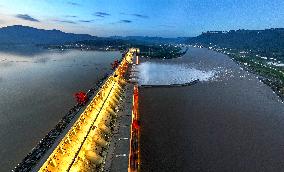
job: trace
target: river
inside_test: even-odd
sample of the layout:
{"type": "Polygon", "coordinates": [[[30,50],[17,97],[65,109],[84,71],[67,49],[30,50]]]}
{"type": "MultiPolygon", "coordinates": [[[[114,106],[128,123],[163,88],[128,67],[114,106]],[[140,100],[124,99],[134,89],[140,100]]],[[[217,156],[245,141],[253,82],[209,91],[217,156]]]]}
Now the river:
{"type": "Polygon", "coordinates": [[[12,170],[38,142],[47,134],[49,130],[53,128],[69,109],[75,105],[74,97],[74,93],[81,90],[86,92],[101,78],[107,73],[111,71],[110,63],[115,59],[121,58],[121,54],[118,52],[81,51],[77,50],[62,51],[54,50],[40,50],[36,49],[28,50],[21,48],[21,51],[15,51],[11,49],[8,51],[0,51],[0,128],[0,155],[1,159],[0,166],[0,171],[7,171],[12,170]]]}
{"type": "Polygon", "coordinates": [[[197,84],[186,87],[158,88],[139,88],[139,109],[141,120],[141,171],[217,171],[284,171],[284,105],[273,91],[267,86],[258,80],[256,76],[245,71],[227,56],[210,50],[190,47],[188,51],[183,57],[169,60],[143,60],[138,68],[140,72],[138,75],[140,84],[166,84],[190,82],[195,79],[201,79],[197,84]],[[173,71],[173,65],[177,70],[173,71]]]}

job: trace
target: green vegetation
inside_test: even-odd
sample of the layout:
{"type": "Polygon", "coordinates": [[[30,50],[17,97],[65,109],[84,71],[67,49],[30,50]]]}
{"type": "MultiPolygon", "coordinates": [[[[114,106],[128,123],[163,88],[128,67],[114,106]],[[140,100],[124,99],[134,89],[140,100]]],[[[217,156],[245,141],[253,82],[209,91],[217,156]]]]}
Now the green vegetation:
{"type": "Polygon", "coordinates": [[[257,59],[253,57],[245,57],[245,58],[238,55],[231,55],[231,56],[234,60],[238,62],[248,70],[251,72],[256,74],[260,76],[260,78],[264,83],[268,85],[283,99],[284,93],[284,72],[283,67],[276,67],[272,65],[267,65],[269,64],[264,63],[257,59]]]}
{"type": "Polygon", "coordinates": [[[233,30],[226,32],[218,31],[210,32],[206,32],[196,37],[190,38],[185,42],[190,44],[195,43],[199,43],[208,47],[214,45],[221,47],[225,47],[230,49],[234,49],[244,51],[248,51],[252,52],[257,53],[262,56],[270,57],[279,59],[284,61],[284,28],[271,28],[273,29],[257,30],[233,30]]]}
{"type": "Polygon", "coordinates": [[[181,56],[185,54],[187,50],[183,51],[182,50],[180,47],[168,44],[162,45],[151,45],[135,44],[137,45],[132,45],[139,48],[140,48],[140,55],[147,58],[160,58],[167,59],[176,58],[181,56]]]}
{"type": "Polygon", "coordinates": [[[73,42],[61,44],[54,44],[45,46],[46,48],[53,49],[59,49],[63,50],[68,49],[90,50],[107,51],[119,51],[126,50],[129,45],[125,41],[108,38],[98,38],[95,40],[90,40],[73,42]]]}
{"type": "Polygon", "coordinates": [[[50,45],[46,46],[46,48],[63,50],[68,49],[90,50],[111,51],[125,51],[127,48],[132,47],[136,47],[140,49],[140,52],[141,56],[148,58],[161,58],[165,59],[176,58],[181,56],[185,54],[187,50],[183,51],[180,47],[170,44],[160,44],[144,42],[139,42],[136,40],[124,40],[109,38],[97,38],[96,40],[78,41],[79,42],[60,44],[50,45]]]}
{"type": "Polygon", "coordinates": [[[247,70],[260,76],[259,79],[269,86],[284,100],[284,29],[276,28],[277,29],[255,30],[241,30],[225,32],[218,31],[210,32],[203,33],[202,35],[192,38],[188,39],[186,43],[200,46],[208,48],[228,55],[234,60],[241,65],[247,70]]]}

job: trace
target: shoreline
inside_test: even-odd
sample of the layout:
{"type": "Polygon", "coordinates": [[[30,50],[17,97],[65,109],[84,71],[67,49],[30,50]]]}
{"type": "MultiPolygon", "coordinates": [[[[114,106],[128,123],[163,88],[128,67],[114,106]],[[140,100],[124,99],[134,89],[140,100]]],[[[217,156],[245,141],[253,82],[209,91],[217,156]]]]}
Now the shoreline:
{"type": "MultiPolygon", "coordinates": [[[[235,59],[232,55],[224,54],[224,53],[213,50],[215,52],[220,53],[227,56],[228,57],[232,60],[239,66],[246,71],[252,74],[256,75],[257,79],[261,82],[268,86],[279,98],[282,102],[283,104],[284,102],[284,94],[279,93],[276,86],[272,84],[271,84],[273,79],[270,78],[265,76],[262,76],[262,74],[258,73],[252,69],[251,69],[247,66],[245,65],[241,62],[235,59]]],[[[209,50],[211,49],[205,48],[209,50]]]]}
{"type": "Polygon", "coordinates": [[[188,45],[194,48],[204,48],[210,51],[214,51],[214,52],[222,54],[226,56],[233,61],[239,66],[246,71],[255,75],[256,75],[260,82],[262,82],[269,87],[270,87],[273,92],[278,96],[280,100],[284,103],[284,94],[283,94],[279,92],[279,88],[274,84],[273,85],[273,81],[277,81],[278,80],[274,78],[270,78],[264,74],[259,73],[253,69],[250,69],[249,66],[245,65],[244,62],[239,61],[233,56],[236,56],[230,53],[231,54],[222,53],[224,52],[220,51],[213,49],[209,49],[209,47],[202,45],[200,46],[202,47],[194,47],[194,45],[188,45]]]}
{"type": "Polygon", "coordinates": [[[249,68],[240,62],[236,60],[232,57],[228,56],[229,57],[236,63],[248,72],[256,75],[259,80],[260,81],[264,83],[266,85],[271,88],[271,89],[279,98],[283,103],[284,101],[284,94],[279,93],[276,86],[272,84],[272,79],[264,76],[260,76],[262,75],[258,73],[249,68]]]}

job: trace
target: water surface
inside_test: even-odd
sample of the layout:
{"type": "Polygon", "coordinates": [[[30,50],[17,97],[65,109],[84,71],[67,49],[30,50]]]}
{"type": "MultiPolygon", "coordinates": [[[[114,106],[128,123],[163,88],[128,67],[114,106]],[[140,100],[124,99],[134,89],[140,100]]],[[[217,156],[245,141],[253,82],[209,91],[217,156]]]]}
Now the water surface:
{"type": "Polygon", "coordinates": [[[63,52],[54,50],[44,51],[30,52],[22,50],[19,52],[9,50],[0,52],[0,124],[1,128],[0,133],[0,155],[1,159],[0,166],[0,171],[8,171],[12,169],[57,123],[63,116],[75,103],[73,96],[74,93],[80,90],[84,91],[88,91],[105,73],[110,72],[110,64],[113,60],[122,57],[119,52],[78,51],[77,50],[63,51],[63,52]]]}
{"type": "MultiPolygon", "coordinates": [[[[231,171],[284,171],[284,105],[268,86],[262,83],[253,75],[243,70],[225,55],[204,49],[190,48],[184,57],[176,59],[160,61],[155,63],[170,65],[187,65],[202,71],[217,71],[217,75],[214,79],[202,81],[192,86],[186,87],[164,88],[140,88],[139,93],[141,125],[141,171],[231,171]]],[[[168,77],[155,78],[161,83],[166,79],[172,80],[174,78],[168,77]]],[[[163,69],[158,71],[163,73],[163,69]]],[[[149,77],[151,81],[151,75],[149,77]]]]}

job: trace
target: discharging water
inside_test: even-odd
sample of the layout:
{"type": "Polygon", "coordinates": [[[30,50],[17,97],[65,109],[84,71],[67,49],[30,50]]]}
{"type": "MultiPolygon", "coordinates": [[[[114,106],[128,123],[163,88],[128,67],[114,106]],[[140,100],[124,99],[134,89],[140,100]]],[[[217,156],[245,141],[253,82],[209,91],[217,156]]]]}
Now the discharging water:
{"type": "Polygon", "coordinates": [[[169,63],[149,62],[145,62],[140,65],[138,65],[138,81],[140,85],[158,85],[179,84],[188,83],[198,79],[201,81],[207,81],[212,80],[218,76],[218,72],[216,70],[212,70],[206,71],[200,70],[185,64],[173,64],[169,63]]]}
{"type": "Polygon", "coordinates": [[[142,63],[139,68],[140,83],[148,83],[152,84],[158,82],[166,83],[187,82],[194,78],[207,78],[193,86],[164,88],[139,88],[139,107],[141,122],[141,171],[211,171],[215,172],[226,171],[240,171],[244,172],[259,171],[284,171],[284,165],[284,105],[273,91],[267,86],[258,80],[256,76],[243,70],[225,55],[205,49],[189,48],[187,54],[181,58],[142,63]]]}

